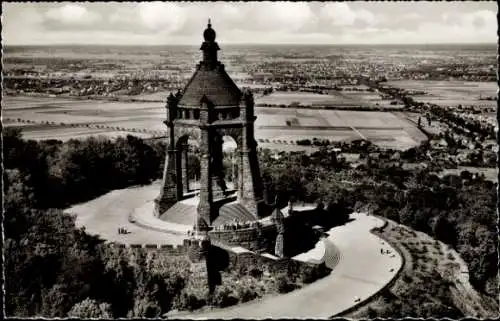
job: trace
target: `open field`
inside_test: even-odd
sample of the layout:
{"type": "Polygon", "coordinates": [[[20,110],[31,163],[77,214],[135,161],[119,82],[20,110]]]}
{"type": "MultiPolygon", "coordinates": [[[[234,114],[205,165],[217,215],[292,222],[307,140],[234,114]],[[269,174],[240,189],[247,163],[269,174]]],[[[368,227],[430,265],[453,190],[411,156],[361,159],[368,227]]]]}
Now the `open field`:
{"type": "MultiPolygon", "coordinates": [[[[165,110],[162,103],[154,102],[120,102],[97,100],[78,100],[36,97],[6,96],[3,101],[5,125],[22,127],[25,138],[38,139],[61,139],[78,138],[99,134],[113,136],[132,134],[144,137],[164,135],[166,128],[162,121],[165,117],[165,110]]],[[[257,119],[255,124],[256,132],[256,139],[262,142],[261,147],[276,148],[290,150],[297,140],[317,138],[333,141],[347,141],[357,139],[368,139],[383,147],[403,149],[417,145],[426,138],[410,121],[390,112],[379,112],[332,110],[316,110],[304,108],[278,108],[260,107],[256,109],[257,119]]],[[[293,150],[297,150],[294,145],[293,150]]]]}
{"type": "MultiPolygon", "coordinates": [[[[87,128],[45,128],[42,130],[28,131],[23,133],[23,137],[26,139],[41,140],[48,140],[55,139],[63,141],[66,141],[70,139],[84,139],[93,136],[105,136],[109,138],[116,138],[122,136],[126,136],[132,133],[126,131],[118,131],[103,129],[94,129],[89,131],[87,128]]],[[[133,133],[135,137],[136,136],[143,138],[147,138],[151,136],[151,135],[140,133],[133,133]]]]}
{"type": "Polygon", "coordinates": [[[454,106],[461,105],[466,106],[489,107],[496,107],[496,101],[479,100],[480,96],[485,97],[497,96],[497,91],[498,87],[496,82],[440,81],[413,80],[400,80],[396,81],[389,81],[388,85],[399,88],[409,90],[424,91],[426,95],[411,95],[417,101],[426,102],[446,106],[454,106]]]}
{"type": "Polygon", "coordinates": [[[160,135],[166,130],[161,121],[165,114],[164,108],[157,103],[131,103],[94,100],[86,100],[17,96],[5,96],[2,101],[3,111],[3,122],[7,127],[14,126],[22,128],[24,137],[30,139],[55,139],[66,140],[72,138],[82,138],[94,135],[103,135],[111,137],[122,136],[129,134],[133,134],[140,137],[150,137],[154,135],[160,135]]]}
{"type": "Polygon", "coordinates": [[[317,110],[290,108],[270,108],[262,107],[257,109],[258,118],[255,124],[256,128],[256,138],[273,141],[284,141],[288,143],[298,140],[315,138],[322,139],[327,139],[331,141],[346,141],[358,139],[367,139],[380,146],[398,149],[403,149],[415,146],[426,139],[425,135],[416,128],[415,124],[405,118],[390,112],[377,112],[334,110],[317,110]],[[289,127],[286,122],[290,123],[289,127]]]}
{"type": "Polygon", "coordinates": [[[19,120],[8,118],[2,121],[4,126],[9,127],[16,127],[22,129],[23,137],[26,139],[41,140],[48,140],[55,139],[65,141],[71,139],[81,139],[93,136],[105,136],[110,138],[114,138],[131,134],[138,137],[147,138],[163,134],[159,131],[149,131],[145,129],[131,128],[128,129],[123,127],[113,126],[112,124],[102,125],[98,123],[89,124],[81,123],[65,123],[42,121],[28,121],[24,119],[19,120]]]}
{"type": "Polygon", "coordinates": [[[259,104],[278,105],[284,105],[299,104],[303,106],[318,106],[341,107],[389,107],[393,108],[402,107],[397,105],[390,105],[390,101],[381,99],[380,95],[374,92],[352,91],[340,91],[332,92],[331,90],[329,94],[322,94],[307,92],[273,92],[272,94],[256,98],[255,102],[258,106],[259,104]]]}
{"type": "Polygon", "coordinates": [[[355,101],[346,97],[342,95],[326,95],[314,93],[304,92],[273,92],[272,94],[261,97],[256,100],[256,104],[264,104],[281,105],[279,104],[289,105],[293,103],[298,103],[304,105],[321,105],[340,104],[348,106],[353,105],[358,105],[355,101]]]}
{"type": "Polygon", "coordinates": [[[157,102],[159,101],[166,102],[166,98],[168,97],[169,93],[170,92],[162,91],[158,91],[160,92],[150,93],[146,93],[129,97],[131,98],[139,100],[149,101],[153,101],[157,102]]]}
{"type": "Polygon", "coordinates": [[[409,125],[408,121],[404,120],[390,112],[355,111],[337,110],[318,110],[303,108],[277,108],[261,107],[256,109],[258,117],[255,123],[256,127],[269,126],[285,126],[287,120],[292,120],[297,119],[297,125],[302,126],[335,127],[364,127],[401,128],[409,125]]]}
{"type": "Polygon", "coordinates": [[[264,137],[264,139],[272,139],[273,142],[280,141],[284,141],[288,142],[293,141],[306,139],[310,139],[314,137],[321,139],[328,139],[332,141],[343,141],[355,139],[359,139],[360,138],[358,134],[352,130],[347,129],[337,130],[333,129],[335,128],[324,130],[316,130],[308,128],[287,129],[284,125],[283,128],[272,128],[268,129],[264,128],[259,128],[256,136],[260,138],[260,137],[264,137]]]}

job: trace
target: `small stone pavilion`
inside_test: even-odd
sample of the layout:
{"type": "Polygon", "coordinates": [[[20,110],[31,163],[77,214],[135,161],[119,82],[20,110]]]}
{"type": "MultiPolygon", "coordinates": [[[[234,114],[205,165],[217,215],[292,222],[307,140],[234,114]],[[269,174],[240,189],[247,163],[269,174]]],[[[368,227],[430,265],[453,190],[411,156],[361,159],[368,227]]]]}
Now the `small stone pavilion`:
{"type": "Polygon", "coordinates": [[[212,227],[233,221],[244,222],[254,221],[271,214],[272,209],[263,202],[263,186],[260,174],[257,152],[257,144],[254,137],[254,123],[256,119],[254,111],[254,100],[251,91],[242,92],[225,71],[224,65],[218,60],[219,47],[216,41],[216,32],[213,30],[209,19],[208,27],[203,34],[204,40],[200,49],[203,53],[203,59],[196,67],[195,72],[183,90],[169,96],[167,100],[167,118],[165,122],[168,128],[168,147],[160,195],[155,200],[155,215],[161,219],[176,223],[194,225],[197,232],[207,232],[212,227]],[[236,143],[238,178],[233,189],[228,189],[224,180],[223,167],[223,152],[222,148],[224,135],[232,137],[236,143]],[[195,140],[199,143],[201,172],[199,191],[190,190],[187,166],[188,140],[195,140]]]}

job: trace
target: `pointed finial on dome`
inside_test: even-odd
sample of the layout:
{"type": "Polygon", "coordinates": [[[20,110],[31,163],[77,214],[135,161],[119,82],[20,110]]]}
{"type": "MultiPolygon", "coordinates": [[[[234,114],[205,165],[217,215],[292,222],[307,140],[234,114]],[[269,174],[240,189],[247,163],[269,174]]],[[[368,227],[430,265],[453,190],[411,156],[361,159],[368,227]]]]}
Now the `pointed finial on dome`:
{"type": "Polygon", "coordinates": [[[214,42],[215,40],[216,34],[214,30],[212,28],[211,21],[210,17],[208,20],[208,24],[207,28],[204,32],[203,36],[204,36],[205,41],[210,42],[214,42]]]}

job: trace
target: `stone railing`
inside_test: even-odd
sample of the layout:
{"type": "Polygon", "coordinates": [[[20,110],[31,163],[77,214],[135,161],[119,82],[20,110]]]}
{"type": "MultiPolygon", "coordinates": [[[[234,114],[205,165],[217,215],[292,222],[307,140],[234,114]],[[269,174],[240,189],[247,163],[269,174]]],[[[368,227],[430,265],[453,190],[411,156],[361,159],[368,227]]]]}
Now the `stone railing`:
{"type": "Polygon", "coordinates": [[[160,253],[171,255],[183,255],[187,254],[188,249],[185,244],[181,245],[176,245],[176,246],[168,244],[132,244],[112,243],[108,243],[112,246],[116,248],[127,249],[141,249],[153,251],[160,253]]]}
{"type": "Polygon", "coordinates": [[[230,229],[226,230],[213,230],[209,232],[210,238],[213,243],[219,243],[231,246],[240,246],[251,251],[256,251],[263,247],[261,243],[262,242],[270,243],[266,246],[267,250],[274,247],[274,243],[276,236],[276,229],[274,225],[264,226],[257,227],[246,227],[233,230],[230,229]]]}

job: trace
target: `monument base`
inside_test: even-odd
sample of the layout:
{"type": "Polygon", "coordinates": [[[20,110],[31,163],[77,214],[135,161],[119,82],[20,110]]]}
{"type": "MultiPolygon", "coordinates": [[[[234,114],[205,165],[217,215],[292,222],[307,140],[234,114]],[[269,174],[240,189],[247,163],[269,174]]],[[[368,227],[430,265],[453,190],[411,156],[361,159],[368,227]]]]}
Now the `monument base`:
{"type": "Polygon", "coordinates": [[[185,242],[188,247],[188,251],[187,252],[189,260],[191,261],[190,270],[192,274],[192,277],[206,284],[208,290],[208,294],[213,293],[215,287],[211,279],[209,271],[209,259],[208,257],[211,245],[211,243],[207,233],[197,231],[195,236],[185,242]]]}

